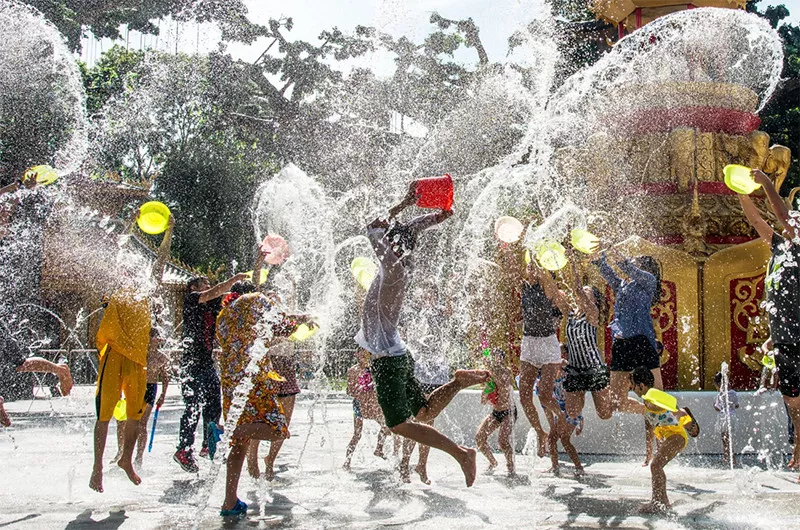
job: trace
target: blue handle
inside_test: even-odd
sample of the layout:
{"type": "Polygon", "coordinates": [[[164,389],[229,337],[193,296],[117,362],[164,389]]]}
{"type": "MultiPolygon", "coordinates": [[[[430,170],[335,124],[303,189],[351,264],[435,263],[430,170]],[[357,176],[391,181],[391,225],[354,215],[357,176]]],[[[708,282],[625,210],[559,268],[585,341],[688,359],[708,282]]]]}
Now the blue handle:
{"type": "Polygon", "coordinates": [[[157,407],[154,414],[153,419],[150,438],[148,446],[148,452],[152,451],[153,444],[157,421],[159,413],[160,407],[157,407]]]}

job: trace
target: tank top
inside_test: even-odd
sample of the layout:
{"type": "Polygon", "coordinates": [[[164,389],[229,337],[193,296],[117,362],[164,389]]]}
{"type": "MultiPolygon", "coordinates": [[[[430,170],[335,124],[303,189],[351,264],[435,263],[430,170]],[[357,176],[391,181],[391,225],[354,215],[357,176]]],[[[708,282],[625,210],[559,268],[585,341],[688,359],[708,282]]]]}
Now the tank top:
{"type": "Polygon", "coordinates": [[[523,333],[525,336],[540,337],[547,337],[556,333],[556,320],[561,314],[558,309],[546,295],[543,288],[537,283],[533,285],[526,281],[522,285],[521,301],[522,305],[523,321],[523,333]]]}
{"type": "Polygon", "coordinates": [[[568,357],[568,364],[577,368],[585,369],[605,366],[597,344],[597,328],[587,321],[586,316],[577,317],[573,314],[570,314],[566,328],[567,347],[568,357]]]}

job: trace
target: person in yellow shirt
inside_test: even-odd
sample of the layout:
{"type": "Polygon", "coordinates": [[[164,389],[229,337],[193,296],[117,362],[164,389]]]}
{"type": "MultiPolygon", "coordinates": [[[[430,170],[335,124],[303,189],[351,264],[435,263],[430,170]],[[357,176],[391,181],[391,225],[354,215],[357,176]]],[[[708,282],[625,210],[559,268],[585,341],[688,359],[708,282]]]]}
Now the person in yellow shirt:
{"type": "MultiPolygon", "coordinates": [[[[149,301],[151,293],[138,292],[127,286],[113,293],[109,300],[98,330],[96,344],[100,353],[96,394],[96,410],[97,418],[94,430],[94,464],[89,486],[93,490],[103,493],[103,459],[109,423],[113,415],[114,409],[121,396],[125,395],[127,420],[125,424],[123,452],[117,464],[135,485],[141,484],[141,479],[134,470],[132,458],[138,432],[139,421],[144,413],[147,381],[147,356],[151,333],[151,311],[149,301]]],[[[160,281],[169,251],[174,219],[170,217],[169,224],[152,271],[153,279],[160,281]]],[[[126,283],[131,284],[136,280],[132,278],[126,283]]]]}

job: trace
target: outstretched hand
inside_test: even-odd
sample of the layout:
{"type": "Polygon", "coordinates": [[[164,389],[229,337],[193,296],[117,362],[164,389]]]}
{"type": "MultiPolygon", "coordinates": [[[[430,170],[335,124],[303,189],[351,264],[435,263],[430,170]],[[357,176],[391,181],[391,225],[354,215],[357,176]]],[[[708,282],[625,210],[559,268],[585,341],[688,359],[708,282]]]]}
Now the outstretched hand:
{"type": "Polygon", "coordinates": [[[762,186],[767,183],[771,183],[771,181],[765,173],[759,169],[751,169],[751,176],[756,183],[762,185],[762,186]]]}

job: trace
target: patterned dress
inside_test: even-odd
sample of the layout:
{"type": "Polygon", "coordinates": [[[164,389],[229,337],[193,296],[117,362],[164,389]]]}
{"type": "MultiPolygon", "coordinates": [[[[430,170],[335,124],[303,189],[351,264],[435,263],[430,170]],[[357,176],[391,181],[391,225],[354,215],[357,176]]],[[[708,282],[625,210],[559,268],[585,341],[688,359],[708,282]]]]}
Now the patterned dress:
{"type": "MultiPolygon", "coordinates": [[[[250,360],[250,350],[258,339],[257,326],[264,316],[273,309],[269,299],[261,293],[248,293],[228,302],[220,312],[217,321],[217,337],[222,350],[219,361],[223,403],[223,413],[226,417],[231,406],[235,391],[246,375],[246,368],[250,360]]],[[[268,352],[258,363],[258,370],[251,376],[253,385],[237,425],[252,423],[265,423],[273,427],[276,433],[288,436],[288,428],[282,408],[276,399],[275,376],[268,352]]],[[[276,317],[277,322],[271,325],[274,336],[289,336],[298,325],[284,314],[279,312],[276,317]]]]}

